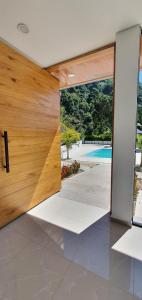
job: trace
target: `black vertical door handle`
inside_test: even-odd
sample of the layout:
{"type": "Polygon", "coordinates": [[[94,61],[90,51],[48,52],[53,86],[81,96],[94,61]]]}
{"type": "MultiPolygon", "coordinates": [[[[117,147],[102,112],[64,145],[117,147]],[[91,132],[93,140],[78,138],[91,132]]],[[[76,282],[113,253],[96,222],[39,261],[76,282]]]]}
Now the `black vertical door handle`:
{"type": "Polygon", "coordinates": [[[2,136],[4,139],[5,153],[5,163],[4,168],[5,168],[7,173],[11,172],[10,171],[9,158],[8,140],[8,135],[7,131],[3,131],[5,132],[2,134],[2,136]]]}

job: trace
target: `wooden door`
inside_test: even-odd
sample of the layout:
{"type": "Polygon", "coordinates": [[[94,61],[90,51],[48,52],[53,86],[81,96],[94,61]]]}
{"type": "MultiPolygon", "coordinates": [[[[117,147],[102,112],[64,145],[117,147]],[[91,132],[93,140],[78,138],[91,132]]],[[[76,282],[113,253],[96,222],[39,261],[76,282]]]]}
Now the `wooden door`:
{"type": "Polygon", "coordinates": [[[1,227],[25,212],[53,194],[60,190],[60,185],[61,179],[60,172],[60,141],[59,124],[60,102],[58,88],[58,82],[47,73],[43,71],[37,66],[2,43],[0,43],[0,227],[1,227]],[[5,145],[3,135],[5,130],[8,135],[8,140],[9,160],[10,172],[6,173],[4,166],[5,162],[5,145]]]}

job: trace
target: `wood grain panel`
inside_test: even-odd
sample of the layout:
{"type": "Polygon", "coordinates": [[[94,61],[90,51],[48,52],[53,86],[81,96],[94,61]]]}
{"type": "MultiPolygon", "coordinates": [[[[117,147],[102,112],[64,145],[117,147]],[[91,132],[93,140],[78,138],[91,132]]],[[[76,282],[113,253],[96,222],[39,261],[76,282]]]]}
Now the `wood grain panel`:
{"type": "MultiPolygon", "coordinates": [[[[95,50],[81,55],[67,60],[49,67],[45,68],[45,70],[59,80],[60,86],[60,88],[65,88],[80,84],[87,83],[93,81],[104,80],[102,79],[112,78],[114,75],[114,53],[115,43],[113,43],[100,48],[95,50]],[[70,74],[74,74],[74,77],[70,77],[70,74]]],[[[142,35],[141,37],[141,41],[140,62],[140,68],[142,71],[142,35]]]]}
{"type": "Polygon", "coordinates": [[[114,63],[114,44],[111,44],[91,52],[79,56],[60,63],[47,68],[46,69],[47,72],[51,74],[60,81],[60,88],[66,88],[75,85],[79,84],[86,83],[97,80],[102,80],[108,78],[113,77],[114,63]],[[74,75],[74,77],[70,77],[70,73],[74,75]]]}
{"type": "Polygon", "coordinates": [[[60,190],[61,179],[60,160],[60,134],[59,130],[60,110],[59,86],[57,80],[21,55],[1,42],[0,45],[0,192],[0,227],[6,224],[53,194],[60,190]],[[9,143],[10,173],[6,173],[3,167],[5,158],[4,153],[4,142],[1,135],[5,129],[8,133],[9,143]]]}

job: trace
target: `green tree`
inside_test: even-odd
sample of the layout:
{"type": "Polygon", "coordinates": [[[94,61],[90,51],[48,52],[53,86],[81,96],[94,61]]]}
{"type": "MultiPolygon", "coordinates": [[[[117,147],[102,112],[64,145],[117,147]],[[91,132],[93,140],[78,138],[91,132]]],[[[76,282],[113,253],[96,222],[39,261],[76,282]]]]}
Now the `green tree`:
{"type": "Polygon", "coordinates": [[[80,133],[77,132],[74,128],[70,128],[64,125],[62,125],[61,134],[61,141],[65,146],[66,144],[67,154],[67,159],[69,159],[69,150],[70,150],[72,145],[78,141],[80,140],[80,133]]]}
{"type": "Polygon", "coordinates": [[[98,136],[100,140],[104,138],[103,134],[108,135],[111,140],[112,124],[112,97],[113,91],[112,84],[112,80],[108,79],[103,81],[92,83],[87,84],[70,88],[65,90],[62,90],[61,95],[61,118],[64,124],[68,127],[73,128],[79,132],[82,139],[90,140],[94,140],[94,136],[98,136]]]}
{"type": "Polygon", "coordinates": [[[108,127],[105,132],[104,131],[103,136],[104,140],[109,141],[112,139],[112,132],[108,127]]]}

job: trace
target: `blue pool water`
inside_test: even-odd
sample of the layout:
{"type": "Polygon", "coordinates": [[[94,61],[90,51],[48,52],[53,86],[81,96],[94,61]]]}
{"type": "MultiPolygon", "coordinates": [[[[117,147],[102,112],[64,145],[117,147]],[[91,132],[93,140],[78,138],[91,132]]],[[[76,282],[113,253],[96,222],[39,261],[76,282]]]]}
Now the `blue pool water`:
{"type": "Polygon", "coordinates": [[[108,148],[104,148],[102,149],[98,149],[85,154],[85,156],[89,157],[104,158],[112,158],[112,149],[110,148],[106,149],[108,148]]]}

